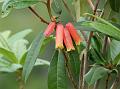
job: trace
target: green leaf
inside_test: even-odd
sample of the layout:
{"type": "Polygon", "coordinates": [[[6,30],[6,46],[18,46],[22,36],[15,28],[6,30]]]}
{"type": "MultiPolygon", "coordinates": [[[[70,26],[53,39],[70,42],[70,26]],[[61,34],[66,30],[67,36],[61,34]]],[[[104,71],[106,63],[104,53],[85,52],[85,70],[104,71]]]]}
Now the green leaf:
{"type": "Polygon", "coordinates": [[[57,50],[54,55],[50,64],[50,66],[48,76],[48,89],[67,89],[66,85],[67,87],[66,76],[65,67],[64,60],[64,56],[62,52],[60,51],[59,50],[59,54],[57,50]]]}
{"type": "MultiPolygon", "coordinates": [[[[86,27],[81,25],[82,24],[82,22],[76,22],[72,24],[74,25],[76,29],[81,31],[96,31],[96,29],[94,29],[92,27],[86,27]]],[[[84,23],[84,22],[83,22],[84,23]]]]}
{"type": "Polygon", "coordinates": [[[13,52],[12,54],[12,52],[7,50],[7,49],[0,48],[0,54],[4,55],[2,56],[6,58],[6,60],[7,60],[13,63],[18,63],[16,56],[15,56],[13,52]]]}
{"type": "Polygon", "coordinates": [[[17,64],[10,64],[6,66],[0,66],[0,71],[3,72],[14,72],[23,67],[21,66],[23,65],[17,64]]]}
{"type": "MultiPolygon", "coordinates": [[[[49,66],[50,64],[50,62],[49,61],[38,58],[37,59],[35,63],[35,66],[44,65],[45,65],[49,66]]],[[[28,52],[24,53],[20,61],[20,64],[23,65],[24,65],[27,53],[28,52]]]]}
{"type": "Polygon", "coordinates": [[[92,42],[92,47],[95,48],[99,53],[101,51],[102,47],[102,38],[99,37],[94,35],[94,37],[93,35],[91,42],[92,40],[91,44],[92,42]]]}
{"type": "Polygon", "coordinates": [[[89,86],[93,84],[99,79],[103,78],[104,76],[108,74],[109,70],[103,67],[99,66],[96,66],[92,67],[89,71],[85,76],[84,75],[85,79],[86,83],[87,82],[89,86]]]}
{"type": "Polygon", "coordinates": [[[54,40],[55,40],[54,36],[50,36],[50,37],[45,38],[42,44],[42,46],[40,50],[40,54],[43,54],[45,51],[48,44],[54,40]]]}
{"type": "Polygon", "coordinates": [[[120,53],[120,49],[119,51],[120,47],[120,41],[114,40],[112,40],[110,44],[110,51],[112,60],[114,60],[116,56],[120,53]]]}
{"type": "Polygon", "coordinates": [[[112,37],[117,40],[120,40],[120,29],[116,27],[111,24],[112,25],[108,24],[104,24],[99,22],[85,22],[81,24],[87,27],[91,27],[95,29],[100,32],[110,36],[111,37],[112,37]]]}
{"type": "Polygon", "coordinates": [[[6,49],[10,50],[9,43],[8,45],[7,38],[6,40],[2,33],[0,33],[0,45],[2,48],[6,48],[6,49]]]}
{"type": "Polygon", "coordinates": [[[90,61],[91,60],[92,60],[96,62],[98,64],[105,65],[106,61],[103,57],[102,54],[95,49],[93,48],[91,48],[89,52],[90,61]]]}
{"type": "Polygon", "coordinates": [[[73,73],[76,80],[80,79],[79,78],[80,68],[80,62],[79,55],[77,51],[74,51],[69,53],[69,59],[70,57],[69,62],[72,70],[72,74],[73,73]]]}
{"type": "Polygon", "coordinates": [[[62,12],[60,16],[60,21],[61,19],[62,24],[64,24],[64,25],[69,22],[73,22],[75,19],[75,14],[74,9],[72,4],[73,2],[73,0],[64,0],[67,4],[67,5],[70,10],[70,12],[67,8],[66,10],[66,6],[63,4],[63,0],[62,1],[62,6],[61,6],[62,8],[62,12]]]}
{"type": "Polygon", "coordinates": [[[15,41],[13,45],[11,47],[13,52],[16,56],[19,62],[20,62],[21,57],[25,54],[24,53],[28,52],[27,51],[27,47],[28,41],[24,39],[20,39],[20,40],[15,41]]]}
{"type": "Polygon", "coordinates": [[[7,40],[9,37],[11,33],[11,31],[10,30],[6,30],[6,31],[1,32],[1,35],[7,40]]]}
{"type": "Polygon", "coordinates": [[[13,35],[8,39],[8,43],[12,45],[15,41],[25,38],[28,34],[32,32],[32,30],[30,29],[26,29],[26,30],[19,32],[13,35]]]}
{"type": "Polygon", "coordinates": [[[25,62],[23,69],[23,75],[22,75],[25,82],[26,82],[27,79],[29,75],[32,70],[36,60],[39,54],[40,49],[43,41],[44,39],[43,33],[41,32],[35,39],[32,44],[30,50],[28,52],[25,62]]]}
{"type": "Polygon", "coordinates": [[[20,60],[20,64],[23,65],[25,64],[26,57],[28,52],[27,52],[23,54],[20,60]]]}
{"type": "Polygon", "coordinates": [[[49,66],[50,64],[50,62],[46,60],[40,59],[38,58],[36,61],[35,66],[40,66],[38,65],[42,66],[40,65],[45,65],[49,66]]]}
{"type": "Polygon", "coordinates": [[[3,13],[2,17],[6,17],[11,11],[13,8],[18,9],[20,9],[28,7],[37,3],[41,1],[39,0],[5,0],[2,6],[2,15],[3,13]]]}
{"type": "Polygon", "coordinates": [[[61,0],[53,0],[52,2],[52,6],[51,4],[52,8],[56,14],[61,14],[62,10],[62,5],[61,0]]]}
{"type": "Polygon", "coordinates": [[[114,66],[115,65],[118,65],[120,60],[120,52],[115,58],[113,61],[114,66]]]}
{"type": "Polygon", "coordinates": [[[111,8],[112,8],[112,10],[116,11],[114,12],[119,12],[120,8],[120,0],[109,0],[111,8]]]}

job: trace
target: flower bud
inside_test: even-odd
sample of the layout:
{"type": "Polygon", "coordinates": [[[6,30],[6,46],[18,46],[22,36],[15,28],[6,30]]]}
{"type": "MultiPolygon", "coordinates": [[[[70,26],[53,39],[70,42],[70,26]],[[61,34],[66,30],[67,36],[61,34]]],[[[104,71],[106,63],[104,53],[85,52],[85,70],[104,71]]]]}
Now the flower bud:
{"type": "Polygon", "coordinates": [[[80,36],[77,32],[77,31],[73,25],[73,24],[69,22],[69,23],[66,24],[66,28],[67,28],[70,34],[75,42],[76,45],[80,45],[80,42],[82,42],[82,40],[80,36]]]}
{"type": "Polygon", "coordinates": [[[64,48],[63,43],[63,32],[64,28],[62,24],[58,24],[56,30],[56,48],[64,49],[62,48],[64,48]]]}
{"type": "Polygon", "coordinates": [[[69,51],[75,50],[74,45],[73,47],[72,39],[68,30],[69,29],[64,28],[64,42],[68,52],[69,51]]]}
{"type": "Polygon", "coordinates": [[[56,24],[55,22],[51,22],[46,29],[44,33],[45,37],[49,37],[53,32],[56,24]]]}

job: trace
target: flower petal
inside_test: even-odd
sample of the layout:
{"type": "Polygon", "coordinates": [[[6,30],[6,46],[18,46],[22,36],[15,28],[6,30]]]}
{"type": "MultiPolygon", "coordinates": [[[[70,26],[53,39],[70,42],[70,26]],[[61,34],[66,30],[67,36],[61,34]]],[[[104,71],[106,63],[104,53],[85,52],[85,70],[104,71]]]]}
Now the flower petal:
{"type": "Polygon", "coordinates": [[[58,24],[56,30],[56,48],[64,49],[62,48],[64,48],[63,43],[63,32],[64,28],[62,24],[58,24]]]}
{"type": "Polygon", "coordinates": [[[69,29],[64,28],[64,42],[68,52],[69,51],[75,50],[74,45],[73,47],[72,39],[68,30],[69,29]]]}
{"type": "Polygon", "coordinates": [[[55,22],[51,22],[46,29],[44,33],[45,37],[49,37],[53,32],[56,24],[55,22]]]}
{"type": "Polygon", "coordinates": [[[77,44],[75,45],[80,45],[80,42],[82,42],[82,40],[80,36],[77,32],[77,31],[73,25],[73,24],[69,22],[69,23],[66,24],[66,27],[70,33],[70,34],[75,42],[77,44]]]}

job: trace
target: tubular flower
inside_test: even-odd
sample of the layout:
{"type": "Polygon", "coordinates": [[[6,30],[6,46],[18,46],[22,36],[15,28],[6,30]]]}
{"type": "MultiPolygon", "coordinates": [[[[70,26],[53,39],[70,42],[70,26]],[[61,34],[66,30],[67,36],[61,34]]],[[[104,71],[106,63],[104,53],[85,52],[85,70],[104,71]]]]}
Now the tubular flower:
{"type": "Polygon", "coordinates": [[[66,28],[67,28],[69,32],[76,44],[76,45],[80,45],[80,42],[82,42],[82,40],[78,33],[77,32],[77,31],[73,25],[73,24],[69,22],[69,23],[66,24],[66,28]]]}
{"type": "Polygon", "coordinates": [[[53,32],[56,25],[56,23],[55,22],[51,22],[46,29],[44,33],[45,37],[49,37],[53,32]]]}
{"type": "Polygon", "coordinates": [[[68,30],[69,29],[64,28],[64,43],[67,49],[67,51],[70,51],[75,50],[74,45],[73,47],[72,39],[68,30]]]}
{"type": "Polygon", "coordinates": [[[62,48],[64,48],[63,43],[63,32],[64,28],[62,24],[58,24],[56,30],[56,48],[64,49],[62,48]]]}

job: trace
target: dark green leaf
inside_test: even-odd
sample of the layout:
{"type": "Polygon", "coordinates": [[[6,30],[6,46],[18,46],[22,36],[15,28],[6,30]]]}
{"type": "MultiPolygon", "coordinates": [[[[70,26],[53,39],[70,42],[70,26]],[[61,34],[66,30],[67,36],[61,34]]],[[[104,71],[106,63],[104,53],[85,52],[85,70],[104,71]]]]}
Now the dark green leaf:
{"type": "Polygon", "coordinates": [[[61,0],[53,0],[52,3],[52,5],[51,5],[53,9],[56,14],[61,14],[62,10],[62,5],[61,0]]]}
{"type": "Polygon", "coordinates": [[[94,28],[90,27],[86,27],[81,25],[82,22],[75,22],[77,23],[73,23],[75,27],[77,30],[86,31],[96,31],[94,28]]]}
{"type": "Polygon", "coordinates": [[[54,40],[55,40],[54,36],[50,36],[50,37],[45,38],[42,44],[42,46],[40,50],[40,54],[43,54],[45,51],[48,44],[54,40]]]}
{"type": "Polygon", "coordinates": [[[50,66],[48,76],[48,89],[67,89],[66,86],[67,86],[66,77],[65,67],[64,60],[64,56],[62,52],[60,51],[59,50],[59,54],[57,50],[54,55],[50,64],[50,66]]]}
{"type": "Polygon", "coordinates": [[[119,51],[120,47],[120,41],[115,40],[112,40],[111,44],[110,42],[110,48],[111,58],[114,60],[116,56],[120,53],[120,49],[119,51]]]}
{"type": "Polygon", "coordinates": [[[35,39],[32,44],[30,50],[28,52],[25,62],[23,69],[23,77],[26,83],[26,81],[30,73],[31,72],[37,58],[38,57],[41,46],[44,39],[43,33],[40,33],[35,39]]]}
{"type": "Polygon", "coordinates": [[[104,58],[103,57],[100,52],[99,53],[96,49],[92,48],[91,48],[89,52],[90,52],[90,56],[89,56],[91,61],[92,59],[94,61],[98,64],[100,64],[104,65],[106,62],[104,58]]]}
{"type": "Polygon", "coordinates": [[[91,27],[95,29],[100,32],[110,36],[111,37],[112,37],[117,40],[120,40],[120,29],[116,27],[111,24],[109,25],[110,24],[105,24],[98,22],[85,22],[81,24],[84,25],[86,27],[91,27]]]}
{"type": "Polygon", "coordinates": [[[76,79],[78,80],[79,79],[80,67],[80,62],[79,55],[77,51],[73,51],[75,52],[70,52],[69,55],[70,60],[69,58],[69,60],[71,68],[75,78],[76,79]]]}
{"type": "Polygon", "coordinates": [[[106,74],[110,71],[107,69],[106,69],[103,67],[98,66],[94,66],[94,68],[93,66],[85,76],[85,80],[88,84],[89,86],[95,83],[97,80],[102,78],[106,75],[108,75],[106,74]]]}
{"type": "Polygon", "coordinates": [[[114,66],[115,65],[119,64],[120,58],[120,52],[115,58],[113,61],[114,66]]]}
{"type": "Polygon", "coordinates": [[[120,0],[109,0],[110,4],[111,7],[114,11],[119,12],[120,8],[120,0]]]}

